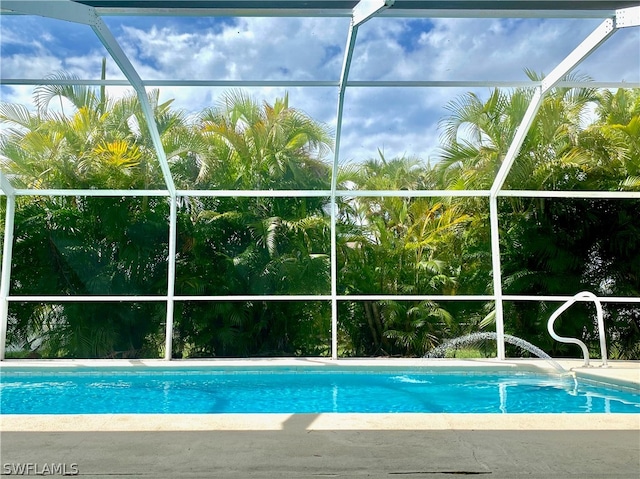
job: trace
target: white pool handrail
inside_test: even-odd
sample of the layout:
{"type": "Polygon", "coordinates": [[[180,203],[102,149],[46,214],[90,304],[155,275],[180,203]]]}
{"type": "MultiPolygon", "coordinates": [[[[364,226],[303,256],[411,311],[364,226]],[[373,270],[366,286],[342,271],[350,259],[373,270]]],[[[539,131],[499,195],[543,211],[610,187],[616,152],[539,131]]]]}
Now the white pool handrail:
{"type": "Polygon", "coordinates": [[[601,303],[596,295],[586,290],[575,295],[556,310],[550,317],[547,325],[549,334],[557,341],[565,343],[575,344],[579,346],[582,350],[584,358],[584,367],[589,367],[589,355],[587,347],[582,341],[576,338],[572,338],[562,337],[556,334],[553,327],[555,321],[558,317],[578,300],[582,300],[589,299],[593,301],[596,307],[602,362],[602,367],[608,367],[607,360],[606,340],[604,327],[603,312],[601,303]]]}

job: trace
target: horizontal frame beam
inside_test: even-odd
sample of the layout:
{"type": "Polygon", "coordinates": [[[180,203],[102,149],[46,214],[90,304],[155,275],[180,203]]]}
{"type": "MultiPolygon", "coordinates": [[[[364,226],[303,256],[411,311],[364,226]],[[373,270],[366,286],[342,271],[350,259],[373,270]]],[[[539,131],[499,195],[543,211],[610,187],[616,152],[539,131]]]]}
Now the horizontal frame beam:
{"type": "MultiPolygon", "coordinates": [[[[13,302],[33,302],[56,303],[81,302],[165,302],[170,298],[165,295],[148,295],[144,296],[124,295],[89,295],[81,296],[59,295],[48,295],[44,296],[30,295],[7,296],[7,300],[13,302]]],[[[233,295],[211,296],[176,296],[172,297],[174,301],[215,301],[219,302],[232,301],[331,301],[331,295],[233,295]]]]}
{"type": "Polygon", "coordinates": [[[268,197],[272,198],[291,197],[325,197],[329,198],[331,194],[330,190],[238,190],[178,190],[176,195],[187,197],[268,197]]]}
{"type": "MultiPolygon", "coordinates": [[[[502,190],[497,193],[497,197],[548,198],[568,198],[585,199],[590,198],[613,199],[631,199],[640,198],[640,191],[594,191],[572,190],[502,190]]],[[[331,197],[331,190],[176,190],[176,196],[183,197],[269,197],[273,198],[286,197],[331,197]]],[[[14,189],[12,194],[19,196],[70,196],[123,197],[168,197],[171,193],[167,190],[105,190],[83,189],[14,189]]],[[[334,194],[338,197],[490,197],[491,190],[336,190],[334,194]]]]}
{"type": "MultiPolygon", "coordinates": [[[[560,302],[564,302],[573,299],[574,295],[543,295],[539,296],[521,295],[503,295],[503,301],[537,301],[560,302]]],[[[599,296],[597,297],[601,302],[620,303],[640,303],[640,297],[616,297],[599,296]]],[[[586,302],[591,302],[593,299],[585,298],[579,298],[575,301],[586,302]]]]}
{"type": "Polygon", "coordinates": [[[152,197],[157,196],[159,197],[170,196],[169,190],[111,190],[89,189],[15,189],[15,196],[78,196],[117,197],[152,197]]]}
{"type": "MultiPolygon", "coordinates": [[[[427,80],[421,81],[403,80],[393,81],[385,80],[375,81],[352,80],[345,83],[346,87],[353,88],[386,88],[390,87],[413,88],[532,88],[541,86],[541,82],[532,81],[454,80],[427,80]]],[[[335,88],[339,86],[341,82],[332,80],[306,81],[258,80],[142,80],[143,87],[221,87],[225,88],[236,87],[266,87],[335,88]]],[[[0,78],[0,85],[14,85],[18,86],[35,85],[74,85],[97,86],[128,86],[135,89],[128,80],[74,79],[56,79],[0,78]]],[[[617,88],[640,88],[640,82],[618,81],[559,81],[555,86],[569,88],[596,88],[600,89],[617,88]]]]}
{"type": "Polygon", "coordinates": [[[489,190],[336,190],[336,196],[343,197],[488,197],[490,193],[489,190]]]}
{"type": "MultiPolygon", "coordinates": [[[[8,302],[31,302],[54,303],[82,302],[166,302],[169,296],[161,295],[140,296],[126,295],[92,295],[88,296],[48,295],[43,296],[31,295],[15,295],[6,297],[8,302]]],[[[368,294],[366,295],[338,295],[336,299],[340,301],[475,301],[488,302],[496,300],[493,295],[396,295],[368,294]]],[[[252,301],[331,301],[332,295],[233,295],[211,296],[182,296],[173,296],[174,301],[223,302],[252,301]]],[[[503,301],[530,301],[563,302],[572,299],[573,295],[503,295],[503,301]]],[[[601,302],[622,303],[640,303],[640,297],[625,297],[597,296],[601,302]]],[[[592,301],[583,298],[577,301],[592,301]]]]}
{"type": "Polygon", "coordinates": [[[640,199],[640,191],[538,191],[516,190],[502,190],[496,195],[499,197],[524,197],[532,198],[536,197],[541,198],[567,198],[586,199],[590,198],[613,199],[631,199],[636,198],[640,199]]]}
{"type": "MultiPolygon", "coordinates": [[[[264,8],[251,9],[247,8],[157,8],[152,10],[143,8],[101,7],[94,7],[100,16],[163,16],[186,17],[194,16],[223,17],[285,17],[350,18],[352,14],[351,9],[311,8],[300,9],[290,8],[286,9],[264,8]]],[[[411,9],[391,8],[377,14],[383,17],[406,18],[551,18],[602,19],[615,14],[615,9],[581,9],[569,10],[547,9],[536,10],[526,9],[516,9],[512,10],[500,9],[411,9]]],[[[6,10],[1,12],[2,15],[18,15],[23,13],[6,10]]]]}

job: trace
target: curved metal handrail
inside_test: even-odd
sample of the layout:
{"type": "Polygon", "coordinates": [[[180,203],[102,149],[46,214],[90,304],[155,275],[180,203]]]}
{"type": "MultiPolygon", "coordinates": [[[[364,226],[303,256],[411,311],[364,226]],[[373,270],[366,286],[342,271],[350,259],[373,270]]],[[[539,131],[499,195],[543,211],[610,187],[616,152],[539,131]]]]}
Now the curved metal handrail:
{"type": "Polygon", "coordinates": [[[565,311],[577,301],[587,299],[593,301],[596,307],[602,362],[602,367],[608,367],[607,360],[606,340],[604,327],[603,312],[601,303],[596,295],[586,290],[575,295],[556,310],[550,317],[547,325],[548,331],[552,338],[560,342],[574,344],[578,345],[582,350],[584,358],[584,362],[583,366],[589,367],[589,355],[587,347],[581,340],[574,338],[561,337],[555,333],[553,326],[556,319],[565,311]]]}

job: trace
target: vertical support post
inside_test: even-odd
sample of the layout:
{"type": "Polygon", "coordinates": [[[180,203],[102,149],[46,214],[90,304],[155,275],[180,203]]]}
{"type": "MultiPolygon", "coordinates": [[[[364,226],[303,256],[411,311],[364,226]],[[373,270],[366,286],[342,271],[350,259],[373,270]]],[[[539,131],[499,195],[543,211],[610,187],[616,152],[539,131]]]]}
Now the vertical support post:
{"type": "Polygon", "coordinates": [[[12,251],[14,231],[15,205],[15,195],[9,194],[7,196],[4,237],[2,265],[0,284],[0,360],[5,360],[6,341],[8,325],[8,300],[12,259],[12,251]]]}
{"type": "Polygon", "coordinates": [[[332,316],[331,337],[331,355],[332,359],[337,359],[338,342],[337,333],[338,326],[337,273],[337,208],[338,210],[336,193],[337,187],[337,178],[339,166],[339,155],[346,83],[350,66],[358,28],[352,20],[349,30],[346,44],[338,96],[336,127],[336,137],[334,149],[334,158],[332,168],[331,191],[331,285],[332,316]]]}
{"type": "Polygon", "coordinates": [[[175,288],[176,262],[177,224],[177,196],[173,193],[170,197],[169,239],[168,240],[168,280],[167,293],[166,316],[165,339],[165,360],[172,360],[173,336],[174,302],[175,288]]]}
{"type": "Polygon", "coordinates": [[[332,307],[331,344],[331,355],[332,359],[337,359],[338,340],[337,335],[338,322],[337,285],[337,219],[338,209],[336,193],[337,187],[337,178],[339,166],[339,156],[345,92],[346,80],[351,60],[357,32],[357,28],[352,21],[350,26],[346,45],[341,77],[341,82],[339,87],[336,120],[336,136],[334,148],[334,158],[332,168],[331,191],[331,250],[330,254],[331,258],[331,295],[332,307]]]}
{"type": "Polygon", "coordinates": [[[496,329],[497,339],[497,357],[500,361],[505,359],[504,325],[502,284],[499,239],[499,228],[497,198],[491,195],[489,199],[490,215],[491,241],[492,267],[493,277],[493,292],[495,304],[496,329]]]}
{"type": "Polygon", "coordinates": [[[337,334],[338,323],[337,276],[337,199],[336,195],[340,145],[345,92],[359,25],[365,22],[381,11],[386,9],[393,5],[396,0],[360,0],[352,10],[352,15],[345,50],[340,78],[338,97],[337,112],[336,137],[332,169],[331,190],[331,285],[332,316],[331,337],[331,359],[338,359],[338,345],[337,334]]]}
{"type": "Polygon", "coordinates": [[[338,338],[337,329],[338,325],[337,284],[337,242],[336,223],[337,207],[335,195],[332,190],[331,205],[331,276],[331,359],[338,359],[338,338]]]}
{"type": "Polygon", "coordinates": [[[546,76],[536,90],[512,141],[490,190],[490,211],[493,279],[495,302],[496,326],[498,349],[498,359],[504,359],[504,325],[502,296],[501,272],[497,204],[496,198],[503,186],[528,132],[542,103],[544,97],[561,79],[594,51],[615,32],[616,28],[612,19],[606,19],[561,62],[546,76]]]}
{"type": "Polygon", "coordinates": [[[517,130],[494,181],[489,195],[490,207],[491,247],[492,258],[493,290],[495,305],[496,331],[497,337],[497,357],[500,361],[505,359],[503,295],[502,290],[499,225],[498,213],[497,196],[502,187],[520,149],[540,107],[543,97],[541,87],[537,88],[517,130]]]}

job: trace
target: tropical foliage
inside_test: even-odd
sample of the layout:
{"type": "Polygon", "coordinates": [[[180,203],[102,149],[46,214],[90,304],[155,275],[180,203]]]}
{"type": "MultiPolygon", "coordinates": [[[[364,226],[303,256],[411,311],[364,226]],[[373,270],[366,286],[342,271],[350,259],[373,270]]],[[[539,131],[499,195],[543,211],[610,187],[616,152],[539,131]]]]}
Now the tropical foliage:
{"type": "MultiPolygon", "coordinates": [[[[220,356],[329,355],[331,310],[328,300],[273,301],[261,295],[330,295],[330,198],[269,195],[253,198],[232,194],[234,190],[329,190],[332,131],[290,105],[288,96],[262,103],[240,91],[230,91],[195,117],[185,115],[152,91],[148,95],[175,183],[179,189],[224,190],[219,194],[195,195],[178,199],[174,357],[220,356]],[[236,295],[252,295],[253,301],[234,300],[236,295]],[[205,300],[206,296],[223,296],[220,301],[205,300]]],[[[339,187],[355,194],[339,198],[337,221],[337,293],[345,295],[431,295],[492,294],[488,203],[487,198],[411,196],[363,197],[354,191],[489,189],[533,92],[527,89],[493,90],[484,100],[469,92],[448,105],[448,114],[441,122],[441,151],[433,166],[417,158],[374,158],[348,164],[338,172],[339,187]]],[[[11,295],[145,295],[145,301],[11,302],[9,344],[45,357],[157,357],[163,354],[166,311],[169,201],[160,191],[157,197],[23,196],[17,200],[11,295]]],[[[34,89],[35,109],[13,104],[0,105],[2,169],[16,186],[39,189],[108,188],[125,190],[166,188],[137,96],[109,98],[103,89],[48,85],[34,89]]],[[[572,294],[583,289],[610,296],[640,296],[640,225],[636,200],[625,200],[503,197],[498,201],[505,294],[572,294]]],[[[543,103],[504,187],[512,189],[640,190],[640,93],[636,90],[601,91],[571,88],[554,90],[543,103]]],[[[338,302],[340,355],[420,355],[450,337],[493,327],[492,302],[411,300],[356,300],[338,302]]],[[[505,331],[533,342],[555,356],[574,356],[578,352],[550,340],[545,323],[555,304],[542,302],[507,302],[505,331]]],[[[640,358],[640,308],[635,304],[605,305],[608,339],[613,357],[640,358]]],[[[597,352],[597,335],[589,305],[572,307],[559,321],[560,334],[579,335],[597,352]]]]}

